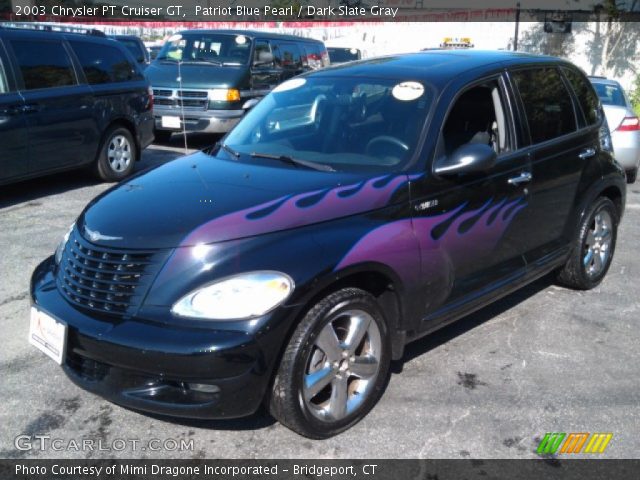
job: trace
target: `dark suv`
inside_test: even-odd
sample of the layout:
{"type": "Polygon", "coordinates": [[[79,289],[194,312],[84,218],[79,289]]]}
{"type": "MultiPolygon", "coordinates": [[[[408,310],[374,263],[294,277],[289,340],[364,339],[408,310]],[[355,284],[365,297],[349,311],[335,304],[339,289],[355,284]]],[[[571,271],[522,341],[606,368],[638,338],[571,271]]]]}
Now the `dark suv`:
{"type": "Polygon", "coordinates": [[[104,181],[121,180],[131,173],[142,149],[153,141],[152,92],[134,60],[125,48],[115,41],[93,34],[63,33],[5,28],[0,28],[0,144],[2,148],[0,183],[7,183],[41,175],[90,165],[104,181]]]}
{"type": "Polygon", "coordinates": [[[553,58],[503,52],[437,51],[373,59],[309,73],[283,83],[267,96],[214,148],[166,164],[102,194],[86,208],[55,251],[33,274],[31,340],[58,362],[77,385],[128,407],[177,416],[202,418],[243,416],[254,412],[263,401],[281,423],[306,436],[321,438],[340,433],[362,418],[382,395],[392,359],[401,360],[405,345],[553,271],[562,285],[585,290],[600,284],[610,266],[625,202],[625,176],[611,154],[610,137],[596,93],[582,72],[568,62],[553,58]]]}

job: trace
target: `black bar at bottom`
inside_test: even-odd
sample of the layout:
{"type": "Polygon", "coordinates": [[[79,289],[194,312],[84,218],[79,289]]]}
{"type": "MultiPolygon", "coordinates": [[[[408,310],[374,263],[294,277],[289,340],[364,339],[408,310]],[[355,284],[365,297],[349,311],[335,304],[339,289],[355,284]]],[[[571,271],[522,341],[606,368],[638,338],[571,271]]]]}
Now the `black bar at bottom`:
{"type": "Polygon", "coordinates": [[[637,479],[640,468],[640,460],[586,460],[554,457],[535,460],[482,460],[478,459],[444,460],[312,460],[133,460],[47,460],[25,459],[0,460],[0,480],[165,480],[186,479],[245,480],[267,479],[271,480],[326,479],[404,480],[517,479],[581,479],[637,479]]]}

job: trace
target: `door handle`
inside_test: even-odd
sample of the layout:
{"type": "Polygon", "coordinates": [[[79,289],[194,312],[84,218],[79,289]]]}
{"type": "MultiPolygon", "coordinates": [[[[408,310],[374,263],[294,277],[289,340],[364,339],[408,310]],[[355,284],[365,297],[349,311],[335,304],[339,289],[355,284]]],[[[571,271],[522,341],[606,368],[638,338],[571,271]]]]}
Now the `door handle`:
{"type": "Polygon", "coordinates": [[[16,115],[22,112],[22,106],[18,105],[13,105],[2,109],[0,109],[0,115],[4,115],[9,116],[16,115]]]}
{"type": "Polygon", "coordinates": [[[579,156],[580,159],[585,160],[592,157],[596,155],[596,151],[595,148],[587,148],[580,153],[579,156]]]}
{"type": "Polygon", "coordinates": [[[29,105],[25,105],[20,109],[22,113],[33,113],[38,111],[39,109],[40,108],[36,105],[30,104],[29,105]]]}
{"type": "Polygon", "coordinates": [[[531,181],[532,179],[532,174],[528,172],[523,172],[519,175],[508,179],[508,183],[515,186],[523,183],[527,183],[531,181]]]}

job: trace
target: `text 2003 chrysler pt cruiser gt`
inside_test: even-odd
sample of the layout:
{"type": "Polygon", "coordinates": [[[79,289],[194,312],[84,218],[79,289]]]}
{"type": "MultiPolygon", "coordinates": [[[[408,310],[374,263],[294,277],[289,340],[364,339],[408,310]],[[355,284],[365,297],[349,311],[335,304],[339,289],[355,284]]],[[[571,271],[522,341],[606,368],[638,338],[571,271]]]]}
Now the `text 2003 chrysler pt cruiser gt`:
{"type": "Polygon", "coordinates": [[[33,275],[31,339],[59,361],[73,382],[119,404],[146,411],[194,418],[235,417],[250,414],[264,401],[277,420],[303,435],[320,438],[340,433],[362,418],[382,395],[391,359],[401,359],[405,344],[468,313],[555,269],[562,284],[584,290],[600,283],[611,262],[625,199],[625,174],[612,156],[609,133],[596,95],[584,75],[569,63],[553,58],[504,53],[440,51],[374,59],[313,72],[285,82],[258,104],[224,140],[211,150],[183,157],[116,186],[90,203],[52,256],[39,266],[33,275]]]}

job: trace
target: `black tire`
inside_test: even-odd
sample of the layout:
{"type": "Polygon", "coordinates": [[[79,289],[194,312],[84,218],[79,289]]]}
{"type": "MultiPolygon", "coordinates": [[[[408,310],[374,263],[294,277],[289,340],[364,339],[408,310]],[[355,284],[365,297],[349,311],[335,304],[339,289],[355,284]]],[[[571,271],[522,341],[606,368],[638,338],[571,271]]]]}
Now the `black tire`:
{"type": "Polygon", "coordinates": [[[126,128],[118,126],[112,126],[105,134],[97,158],[94,169],[97,175],[101,180],[109,182],[117,182],[129,176],[134,170],[137,159],[137,148],[133,137],[130,131],[126,128]],[[121,156],[117,157],[118,151],[121,151],[121,156]]]}
{"type": "Polygon", "coordinates": [[[268,403],[271,414],[284,425],[303,436],[316,439],[324,439],[343,432],[361,420],[378,401],[384,390],[389,375],[390,353],[390,341],[383,313],[374,297],[366,291],[354,288],[345,288],[329,295],[316,304],[304,317],[295,330],[287,346],[275,377],[268,403]],[[330,358],[316,344],[330,324],[341,348],[348,343],[348,338],[341,338],[341,332],[347,333],[358,329],[351,330],[350,325],[354,325],[354,319],[366,319],[366,332],[353,348],[354,356],[345,358],[343,349],[339,366],[331,367],[330,358]],[[302,385],[309,369],[318,367],[312,363],[318,354],[324,359],[322,371],[329,369],[334,373],[331,381],[311,400],[305,400],[305,393],[310,394],[302,385]],[[345,385],[343,417],[338,419],[331,418],[334,391],[340,390],[334,385],[345,385]],[[358,375],[358,366],[378,369],[369,378],[358,375]],[[342,330],[336,327],[343,318],[349,321],[342,330]],[[325,405],[314,403],[328,394],[325,405]],[[365,316],[349,317],[348,313],[353,314],[365,312],[365,316]],[[368,358],[376,358],[370,364],[368,358]],[[350,404],[353,411],[349,412],[350,404]],[[371,367],[375,362],[377,367],[371,367]]]}
{"type": "Polygon", "coordinates": [[[169,143],[172,135],[175,132],[168,130],[155,130],[154,132],[155,142],[153,143],[169,143]]]}
{"type": "Polygon", "coordinates": [[[626,180],[628,184],[632,184],[636,182],[638,170],[637,168],[635,169],[626,171],[626,180]]]}
{"type": "Polygon", "coordinates": [[[610,266],[615,250],[619,217],[616,207],[610,199],[605,197],[599,197],[583,211],[575,238],[572,243],[570,255],[565,265],[559,273],[557,279],[560,284],[567,287],[580,290],[586,290],[594,288],[602,281],[610,266]],[[599,257],[599,268],[591,270],[595,263],[592,259],[601,254],[594,254],[589,247],[593,242],[593,238],[603,238],[601,242],[595,242],[596,246],[604,244],[605,239],[610,239],[606,249],[598,248],[600,252],[607,250],[608,254],[604,260],[599,257]],[[599,214],[601,219],[605,215],[609,215],[611,227],[603,231],[609,231],[609,235],[604,234],[600,235],[595,234],[596,230],[596,218],[599,214]]]}

